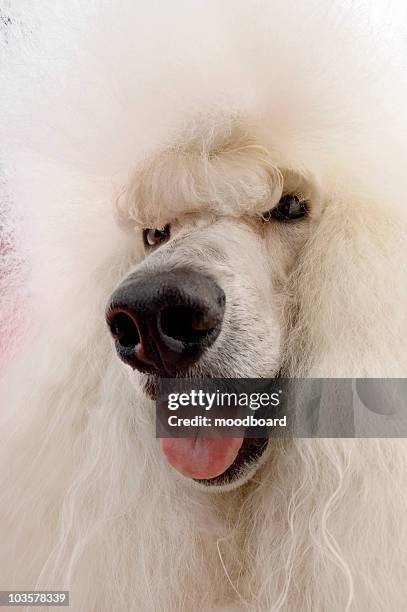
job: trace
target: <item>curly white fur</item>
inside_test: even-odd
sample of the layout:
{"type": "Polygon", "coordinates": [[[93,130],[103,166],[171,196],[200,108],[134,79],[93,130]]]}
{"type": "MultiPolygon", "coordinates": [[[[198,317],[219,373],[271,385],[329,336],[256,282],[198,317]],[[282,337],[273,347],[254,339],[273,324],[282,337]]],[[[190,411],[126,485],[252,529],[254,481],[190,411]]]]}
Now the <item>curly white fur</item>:
{"type": "MultiPolygon", "coordinates": [[[[2,163],[2,257],[0,334],[11,355],[2,373],[1,395],[2,443],[0,450],[0,589],[70,589],[72,609],[82,612],[123,610],[181,612],[222,610],[281,611],[403,611],[407,600],[407,445],[404,440],[272,440],[257,474],[243,486],[228,492],[202,491],[174,473],[161,456],[155,437],[152,404],[135,388],[115,355],[104,321],[104,310],[113,288],[143,257],[137,227],[203,211],[215,221],[212,242],[222,243],[221,222],[239,225],[243,216],[262,212],[286,183],[310,192],[317,210],[295,266],[289,258],[285,238],[277,239],[279,256],[267,264],[278,273],[282,328],[279,361],[286,374],[294,376],[404,376],[407,368],[406,197],[407,122],[405,118],[406,90],[405,10],[401,3],[300,1],[289,7],[286,1],[131,2],[22,0],[15,6],[3,0],[0,122],[2,163]]],[[[237,254],[249,267],[257,264],[253,252],[237,254]]]]}

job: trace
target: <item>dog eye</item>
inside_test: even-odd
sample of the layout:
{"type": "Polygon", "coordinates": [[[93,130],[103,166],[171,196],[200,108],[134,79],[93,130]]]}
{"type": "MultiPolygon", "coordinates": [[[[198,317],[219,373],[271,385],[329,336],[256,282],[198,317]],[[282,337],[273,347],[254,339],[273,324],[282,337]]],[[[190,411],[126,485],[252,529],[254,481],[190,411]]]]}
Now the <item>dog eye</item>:
{"type": "Polygon", "coordinates": [[[155,228],[147,228],[143,230],[143,237],[144,245],[148,248],[154,247],[168,240],[170,236],[170,225],[168,224],[161,229],[155,228]]]}
{"type": "Polygon", "coordinates": [[[272,219],[287,221],[294,220],[304,217],[308,211],[307,206],[305,201],[301,200],[298,196],[289,194],[282,197],[277,206],[262,215],[263,221],[268,221],[272,219]]]}

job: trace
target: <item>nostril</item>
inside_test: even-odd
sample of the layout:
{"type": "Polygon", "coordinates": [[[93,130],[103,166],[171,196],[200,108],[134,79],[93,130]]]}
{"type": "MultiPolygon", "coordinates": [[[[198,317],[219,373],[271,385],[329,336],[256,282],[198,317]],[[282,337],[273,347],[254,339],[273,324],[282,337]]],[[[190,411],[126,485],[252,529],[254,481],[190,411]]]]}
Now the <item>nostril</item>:
{"type": "Polygon", "coordinates": [[[109,317],[108,323],[112,334],[116,341],[124,348],[135,348],[140,342],[140,336],[136,324],[130,315],[124,312],[118,312],[109,317]]]}
{"type": "Polygon", "coordinates": [[[166,308],[161,312],[160,323],[160,328],[162,333],[170,338],[178,340],[188,344],[201,342],[207,336],[218,326],[219,322],[218,317],[208,315],[203,312],[192,307],[191,306],[171,306],[166,308]]]}

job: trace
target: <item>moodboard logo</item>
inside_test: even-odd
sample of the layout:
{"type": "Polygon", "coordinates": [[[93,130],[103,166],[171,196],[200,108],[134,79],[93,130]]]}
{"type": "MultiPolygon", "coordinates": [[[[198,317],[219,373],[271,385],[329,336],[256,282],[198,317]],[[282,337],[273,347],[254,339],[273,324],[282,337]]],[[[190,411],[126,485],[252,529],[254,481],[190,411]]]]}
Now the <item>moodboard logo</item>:
{"type": "Polygon", "coordinates": [[[156,437],[228,437],[241,436],[249,438],[288,437],[407,437],[407,379],[279,379],[162,379],[158,381],[156,403],[156,437]]]}

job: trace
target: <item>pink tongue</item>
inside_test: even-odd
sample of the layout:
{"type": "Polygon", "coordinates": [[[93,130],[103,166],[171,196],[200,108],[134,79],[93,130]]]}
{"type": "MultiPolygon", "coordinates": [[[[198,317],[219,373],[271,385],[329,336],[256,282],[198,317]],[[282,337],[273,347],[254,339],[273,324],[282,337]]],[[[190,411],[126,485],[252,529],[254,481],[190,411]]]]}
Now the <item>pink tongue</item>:
{"type": "Polygon", "coordinates": [[[197,479],[209,479],[220,475],[228,469],[234,461],[243,442],[243,437],[229,438],[214,437],[212,438],[198,437],[196,438],[161,438],[160,441],[161,448],[168,462],[177,470],[185,476],[197,479]]]}

